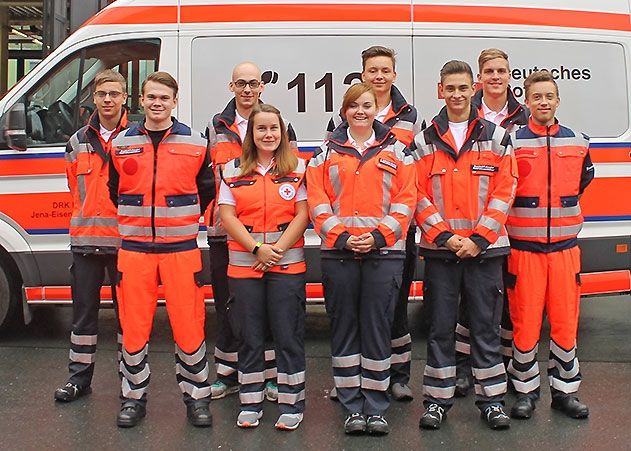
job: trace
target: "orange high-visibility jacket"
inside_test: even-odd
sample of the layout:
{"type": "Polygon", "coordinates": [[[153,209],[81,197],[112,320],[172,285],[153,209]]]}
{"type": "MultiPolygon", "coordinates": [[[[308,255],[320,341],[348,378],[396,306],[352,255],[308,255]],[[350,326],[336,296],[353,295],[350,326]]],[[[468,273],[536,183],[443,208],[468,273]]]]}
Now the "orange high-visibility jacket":
{"type": "Polygon", "coordinates": [[[312,158],[307,169],[308,206],[315,230],[322,239],[322,251],[337,251],[335,255],[353,257],[353,253],[343,249],[350,235],[358,236],[368,232],[374,236],[377,250],[366,256],[402,256],[405,248],[405,236],[414,208],[416,196],[414,163],[411,155],[405,153],[405,146],[397,140],[388,126],[374,120],[373,126],[376,142],[361,155],[347,141],[348,124],[344,123],[335,129],[330,138],[312,158]]]}
{"type": "MultiPolygon", "coordinates": [[[[517,100],[514,95],[511,88],[509,87],[507,92],[508,112],[507,116],[501,122],[500,126],[504,128],[510,133],[523,126],[528,123],[529,113],[528,109],[517,100]]],[[[483,91],[481,89],[475,93],[471,100],[472,108],[476,110],[481,118],[484,118],[484,114],[482,106],[483,91]]]]}
{"type": "MultiPolygon", "coordinates": [[[[396,86],[391,86],[391,103],[390,108],[383,121],[383,124],[389,127],[394,134],[397,140],[408,146],[412,143],[414,137],[424,126],[420,126],[417,110],[413,105],[408,104],[406,100],[396,86]]],[[[343,122],[343,118],[339,115],[334,115],[328,122],[325,139],[329,139],[333,130],[343,122]]]]}
{"type": "MultiPolygon", "coordinates": [[[[223,180],[229,188],[235,200],[235,208],[236,216],[249,232],[255,241],[272,245],[278,241],[295,216],[296,195],[300,186],[304,183],[305,162],[300,159],[294,171],[282,177],[274,175],[272,169],[263,176],[257,172],[247,176],[241,176],[238,158],[225,165],[223,172],[223,180]]],[[[255,255],[235,240],[228,238],[229,256],[228,276],[238,278],[261,278],[264,273],[250,268],[256,261],[255,255]]],[[[304,252],[304,237],[301,237],[291,248],[286,250],[281,260],[268,271],[287,274],[298,274],[306,271],[304,252]]]]}
{"type": "Polygon", "coordinates": [[[446,242],[453,234],[471,238],[483,251],[483,256],[508,255],[510,248],[505,226],[508,211],[513,201],[517,180],[517,167],[509,136],[505,129],[478,117],[477,111],[472,108],[466,138],[459,152],[455,150],[455,142],[449,130],[447,111],[445,106],[429,127],[417,135],[411,149],[417,161],[418,187],[418,200],[415,219],[422,231],[420,247],[422,255],[429,257],[458,258],[444,246],[446,242]]]}
{"type": "Polygon", "coordinates": [[[143,123],[135,125],[116,136],[112,146],[112,166],[110,170],[110,197],[118,203],[119,231],[123,239],[122,248],[142,252],[169,252],[195,249],[200,216],[215,195],[214,182],[205,137],[173,119],[173,124],[154,152],[154,146],[143,123]]]}
{"type": "MultiPolygon", "coordinates": [[[[216,192],[218,192],[221,178],[221,172],[225,164],[241,156],[242,150],[241,146],[242,144],[238,129],[236,122],[236,102],[234,98],[226,105],[223,111],[215,115],[212,120],[208,123],[205,134],[208,140],[208,145],[216,182],[216,192]]],[[[206,213],[205,222],[207,225],[207,233],[209,237],[226,237],[226,232],[221,224],[218,212],[218,205],[213,201],[206,213]]],[[[295,132],[290,123],[285,122],[290,146],[298,156],[297,140],[295,132]]]]}
{"type": "Polygon", "coordinates": [[[520,176],[517,188],[515,201],[509,212],[507,227],[512,246],[518,249],[536,252],[547,252],[567,249],[577,245],[577,236],[582,227],[583,219],[578,199],[580,195],[594,177],[594,169],[588,152],[589,138],[557,123],[550,126],[537,125],[530,119],[528,126],[517,131],[512,138],[520,176]]]}
{"type": "Polygon", "coordinates": [[[115,253],[120,245],[116,208],[110,202],[107,184],[109,176],[109,166],[111,143],[116,134],[127,127],[127,113],[124,108],[121,118],[109,141],[105,142],[100,134],[100,124],[98,112],[93,112],[88,124],[77,131],[70,139],[66,146],[65,165],[69,188],[72,196],[72,216],[70,226],[70,235],[71,249],[76,252],[91,253],[115,253]]]}

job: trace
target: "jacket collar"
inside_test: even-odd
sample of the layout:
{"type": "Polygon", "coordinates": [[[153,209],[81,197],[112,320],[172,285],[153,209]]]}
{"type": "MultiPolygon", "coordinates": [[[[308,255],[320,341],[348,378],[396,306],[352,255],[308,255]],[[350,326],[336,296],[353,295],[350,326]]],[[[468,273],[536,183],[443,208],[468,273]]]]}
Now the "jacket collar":
{"type": "MultiPolygon", "coordinates": [[[[447,109],[445,105],[441,110],[438,115],[433,118],[432,122],[434,126],[438,132],[441,137],[449,130],[449,121],[447,109]]],[[[479,121],[478,111],[472,105],[468,120],[468,128],[470,129],[478,123],[479,121]]]]}
{"type": "MultiPolygon", "coordinates": [[[[507,101],[508,105],[506,118],[502,121],[502,125],[513,122],[519,114],[525,114],[527,110],[515,97],[510,86],[508,86],[507,97],[507,101]]],[[[482,107],[483,91],[480,89],[473,95],[471,103],[474,110],[483,118],[482,107]]]]}
{"type": "MultiPolygon", "coordinates": [[[[100,135],[100,119],[98,113],[98,109],[92,113],[88,122],[88,128],[94,132],[100,135]]],[[[122,111],[121,117],[114,131],[117,132],[128,127],[128,115],[127,108],[123,106],[122,111]]]]}
{"type": "Polygon", "coordinates": [[[353,147],[348,144],[348,122],[344,122],[334,130],[329,139],[329,144],[330,148],[340,153],[354,156],[360,160],[361,164],[368,160],[378,153],[386,146],[391,144],[396,141],[395,135],[391,131],[389,127],[374,119],[373,126],[373,130],[375,134],[375,142],[361,154],[353,147]]]}
{"type": "Polygon", "coordinates": [[[560,129],[560,126],[556,117],[553,125],[549,126],[542,125],[536,124],[533,120],[531,116],[528,121],[528,128],[535,134],[539,136],[546,136],[548,135],[553,136],[557,135],[560,129]]]}

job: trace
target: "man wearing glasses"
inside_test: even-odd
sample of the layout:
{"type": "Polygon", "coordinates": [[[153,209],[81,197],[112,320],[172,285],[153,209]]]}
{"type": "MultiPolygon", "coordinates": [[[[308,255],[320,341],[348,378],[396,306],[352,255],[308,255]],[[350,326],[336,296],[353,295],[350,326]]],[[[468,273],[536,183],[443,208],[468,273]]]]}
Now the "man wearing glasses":
{"type": "MultiPolygon", "coordinates": [[[[211,277],[218,325],[216,343],[214,354],[217,373],[217,379],[212,385],[212,399],[219,399],[239,391],[237,375],[238,359],[237,353],[238,339],[231,327],[227,313],[227,305],[229,296],[227,272],[228,262],[228,250],[226,232],[219,220],[218,208],[214,200],[208,209],[208,241],[210,252],[211,277]]],[[[222,112],[216,114],[205,129],[217,186],[221,180],[221,172],[226,163],[242,155],[241,145],[246,133],[249,117],[255,105],[260,102],[260,96],[264,89],[260,68],[252,62],[242,62],[235,66],[228,87],[234,95],[222,112]]],[[[273,381],[276,375],[274,350],[270,349],[265,352],[266,366],[266,396],[268,400],[275,401],[277,397],[277,387],[273,381]]],[[[286,122],[289,140],[292,148],[296,149],[296,137],[292,126],[286,122]]]]}
{"type": "Polygon", "coordinates": [[[91,381],[93,376],[98,330],[98,313],[100,302],[100,290],[107,270],[112,290],[112,297],[116,308],[116,293],[115,288],[117,251],[120,245],[116,208],[108,201],[109,193],[107,185],[112,138],[127,127],[127,115],[124,105],[127,99],[127,84],[122,75],[109,69],[96,75],[93,99],[96,108],[87,125],[78,130],[70,139],[66,147],[66,172],[73,203],[70,231],[70,240],[73,262],[70,268],[73,306],[73,322],[71,336],[69,371],[70,375],[67,383],[55,391],[54,397],[56,401],[71,402],[91,392],[91,381]]]}

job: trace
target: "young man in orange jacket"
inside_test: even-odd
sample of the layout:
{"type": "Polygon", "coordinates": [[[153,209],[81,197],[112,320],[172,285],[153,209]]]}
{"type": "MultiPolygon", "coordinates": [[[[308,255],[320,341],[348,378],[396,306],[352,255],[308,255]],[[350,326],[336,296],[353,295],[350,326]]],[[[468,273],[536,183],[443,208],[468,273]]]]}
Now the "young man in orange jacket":
{"type": "Polygon", "coordinates": [[[69,141],[66,148],[66,172],[73,203],[73,211],[70,229],[70,237],[73,262],[71,266],[73,309],[69,371],[70,376],[66,385],[57,389],[54,395],[56,401],[71,402],[90,392],[95,363],[98,328],[98,314],[100,303],[100,290],[107,270],[110,281],[113,301],[116,308],[116,256],[120,244],[115,207],[109,202],[107,183],[112,138],[127,127],[127,116],[124,106],[127,99],[127,83],[123,76],[111,70],[107,70],[95,76],[93,100],[97,110],[91,116],[88,124],[76,132],[69,141]]]}
{"type": "Polygon", "coordinates": [[[511,420],[503,411],[506,375],[500,352],[499,324],[503,299],[502,262],[510,250],[504,222],[513,199],[517,178],[517,170],[509,136],[504,129],[480,117],[471,106],[471,98],[474,92],[472,71],[468,64],[460,61],[450,61],[441,68],[441,90],[446,105],[427,128],[417,136],[411,148],[417,160],[418,194],[416,221],[422,232],[419,252],[425,257],[424,298],[431,313],[431,327],[428,339],[428,356],[423,382],[425,412],[420,419],[420,428],[438,429],[453,402],[456,380],[455,329],[460,297],[465,296],[470,305],[472,363],[476,393],[476,403],[482,416],[492,429],[508,428],[511,420]]]}
{"type": "Polygon", "coordinates": [[[118,427],[134,427],[144,416],[150,373],[148,362],[148,344],[157,302],[159,282],[164,288],[167,309],[175,341],[176,377],[186,405],[189,422],[195,426],[206,427],[213,423],[209,408],[211,393],[204,332],[205,308],[203,291],[201,254],[197,244],[200,217],[215,195],[214,183],[206,141],[202,135],[176,120],[171,114],[177,103],[178,84],[167,72],[154,72],[143,82],[141,100],[146,119],[118,135],[113,144],[109,183],[111,201],[118,206],[119,229],[122,239],[118,262],[120,319],[123,335],[123,349],[120,367],[122,374],[122,406],[117,418],[118,427]]]}
{"type": "Polygon", "coordinates": [[[548,71],[538,71],[530,75],[524,82],[526,102],[531,114],[528,126],[517,131],[513,139],[520,177],[513,206],[509,212],[507,225],[512,251],[508,259],[507,287],[513,330],[513,355],[508,368],[509,377],[519,397],[511,411],[511,416],[522,419],[531,418],[540,390],[540,379],[537,353],[544,310],[550,323],[550,358],[548,374],[552,395],[552,407],[573,418],[586,418],[589,414],[588,407],[577,399],[576,395],[582,378],[576,353],[576,345],[580,300],[580,251],[576,238],[584,223],[578,199],[594,177],[594,168],[589,155],[589,138],[559,124],[555,116],[560,100],[557,84],[548,71]]]}

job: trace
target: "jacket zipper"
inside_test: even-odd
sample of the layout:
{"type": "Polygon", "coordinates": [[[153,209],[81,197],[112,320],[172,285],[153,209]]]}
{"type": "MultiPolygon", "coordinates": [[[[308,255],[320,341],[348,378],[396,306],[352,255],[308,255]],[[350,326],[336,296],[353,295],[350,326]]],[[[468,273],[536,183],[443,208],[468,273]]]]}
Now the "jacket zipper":
{"type": "Polygon", "coordinates": [[[162,141],[158,145],[154,147],[154,161],[153,168],[152,191],[151,216],[152,241],[155,242],[156,237],[155,218],[155,199],[156,185],[157,169],[158,149],[162,141]]]}
{"type": "Polygon", "coordinates": [[[550,244],[551,240],[551,185],[552,177],[551,170],[552,172],[551,157],[551,151],[550,130],[550,126],[547,126],[546,131],[547,153],[548,172],[547,195],[547,202],[548,200],[547,209],[547,244],[550,244]]]}

